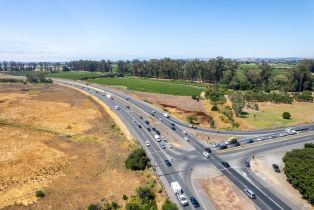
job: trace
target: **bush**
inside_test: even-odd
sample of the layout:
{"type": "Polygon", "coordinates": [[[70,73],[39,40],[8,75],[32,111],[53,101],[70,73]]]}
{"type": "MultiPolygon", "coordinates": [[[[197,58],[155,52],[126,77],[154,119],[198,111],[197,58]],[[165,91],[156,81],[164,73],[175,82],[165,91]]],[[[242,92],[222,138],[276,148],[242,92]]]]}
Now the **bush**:
{"type": "Polygon", "coordinates": [[[91,204],[88,206],[88,210],[101,210],[101,208],[96,204],[91,204]]]}
{"type": "Polygon", "coordinates": [[[150,160],[149,159],[146,155],[145,151],[142,149],[136,149],[130,154],[129,155],[126,161],[125,160],[125,165],[127,169],[138,170],[143,170],[147,167],[150,160]]]}
{"type": "Polygon", "coordinates": [[[213,105],[211,109],[211,111],[219,111],[219,109],[217,105],[213,105]]]}
{"type": "Polygon", "coordinates": [[[175,203],[174,203],[167,199],[163,204],[162,206],[162,210],[178,210],[178,208],[175,203]]]}
{"type": "Polygon", "coordinates": [[[291,119],[291,114],[289,112],[285,112],[282,114],[282,118],[285,119],[291,119]]]}
{"type": "Polygon", "coordinates": [[[311,91],[305,91],[299,94],[295,94],[295,98],[297,101],[306,102],[313,102],[313,98],[312,93],[311,91]]]}
{"type": "Polygon", "coordinates": [[[141,201],[143,203],[151,203],[149,202],[154,201],[155,197],[154,191],[153,193],[151,190],[151,188],[145,187],[140,187],[136,190],[137,192],[137,196],[141,201]]]}
{"type": "Polygon", "coordinates": [[[45,196],[45,194],[43,190],[40,190],[36,191],[36,196],[37,198],[41,198],[45,196]]]}
{"type": "Polygon", "coordinates": [[[141,206],[139,204],[135,203],[127,203],[126,206],[126,210],[141,210],[141,206]]]}
{"type": "Polygon", "coordinates": [[[122,198],[124,199],[122,200],[128,200],[128,196],[124,194],[122,198]]]}
{"type": "Polygon", "coordinates": [[[192,99],[195,100],[196,100],[197,96],[196,98],[196,95],[192,95],[192,99]]]}
{"type": "Polygon", "coordinates": [[[217,103],[221,104],[225,103],[226,99],[225,97],[226,89],[218,85],[211,85],[206,88],[205,93],[206,98],[209,98],[212,103],[217,103]]]}
{"type": "Polygon", "coordinates": [[[50,79],[46,79],[46,77],[44,76],[46,76],[44,72],[28,72],[26,75],[27,81],[31,83],[41,83],[39,82],[48,83],[52,83],[52,80],[50,79]]]}
{"type": "Polygon", "coordinates": [[[194,115],[188,115],[186,118],[186,119],[190,124],[194,124],[195,122],[196,120],[197,122],[197,117],[194,115]]]}

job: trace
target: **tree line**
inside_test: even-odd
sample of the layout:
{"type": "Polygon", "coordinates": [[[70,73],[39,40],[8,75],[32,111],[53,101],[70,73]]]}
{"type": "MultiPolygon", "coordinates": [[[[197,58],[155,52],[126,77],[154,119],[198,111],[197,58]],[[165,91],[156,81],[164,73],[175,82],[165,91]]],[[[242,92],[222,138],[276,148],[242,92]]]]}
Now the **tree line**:
{"type": "Polygon", "coordinates": [[[82,60],[72,61],[64,63],[52,63],[46,62],[32,63],[10,62],[0,62],[0,71],[16,71],[33,70],[38,69],[44,71],[55,71],[59,70],[68,71],[74,71],[107,72],[117,73],[119,75],[127,75],[139,77],[182,80],[187,80],[193,82],[202,82],[225,85],[227,88],[235,90],[262,90],[266,91],[277,90],[300,92],[313,89],[313,75],[310,73],[314,73],[314,60],[303,60],[287,71],[286,77],[282,78],[276,78],[272,77],[273,69],[268,63],[262,63],[256,68],[245,67],[243,73],[243,78],[238,77],[237,73],[240,63],[231,59],[220,57],[207,60],[194,59],[190,60],[165,58],[161,59],[142,60],[122,61],[100,60],[102,61],[82,60]]]}

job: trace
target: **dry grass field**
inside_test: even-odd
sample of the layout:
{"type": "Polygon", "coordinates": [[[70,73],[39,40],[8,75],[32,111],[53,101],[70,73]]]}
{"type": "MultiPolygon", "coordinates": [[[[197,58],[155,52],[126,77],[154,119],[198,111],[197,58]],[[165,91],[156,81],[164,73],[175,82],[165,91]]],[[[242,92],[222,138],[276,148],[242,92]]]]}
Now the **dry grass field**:
{"type": "Polygon", "coordinates": [[[116,201],[123,206],[126,202],[122,200],[123,193],[129,196],[135,193],[135,189],[149,181],[145,172],[133,172],[125,169],[124,161],[131,150],[136,144],[125,139],[120,130],[112,127],[114,123],[98,104],[84,95],[74,90],[60,86],[50,85],[0,84],[0,209],[86,209],[89,204],[105,199],[109,201],[116,201]],[[35,194],[36,190],[42,190],[46,193],[44,198],[36,198],[35,194]]]}

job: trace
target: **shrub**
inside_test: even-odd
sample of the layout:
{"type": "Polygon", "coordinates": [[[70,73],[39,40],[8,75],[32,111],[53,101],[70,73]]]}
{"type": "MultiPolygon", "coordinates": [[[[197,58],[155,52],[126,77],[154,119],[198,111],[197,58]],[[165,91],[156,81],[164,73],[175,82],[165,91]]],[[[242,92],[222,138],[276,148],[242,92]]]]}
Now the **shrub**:
{"type": "Polygon", "coordinates": [[[285,112],[282,114],[282,118],[285,119],[290,119],[291,118],[291,114],[289,112],[285,112]]]}
{"type": "Polygon", "coordinates": [[[122,198],[124,199],[122,200],[128,200],[128,196],[124,194],[122,198]]]}
{"type": "Polygon", "coordinates": [[[188,115],[186,118],[186,119],[189,123],[194,124],[195,122],[196,120],[197,122],[197,117],[194,115],[188,115]]]}
{"type": "Polygon", "coordinates": [[[43,190],[40,190],[36,191],[36,196],[37,198],[41,198],[45,196],[45,194],[43,190]]]}
{"type": "Polygon", "coordinates": [[[127,203],[126,206],[126,210],[141,210],[141,206],[139,204],[135,203],[127,203]]]}
{"type": "Polygon", "coordinates": [[[196,100],[196,95],[192,95],[192,99],[195,100],[196,100]]]}
{"type": "Polygon", "coordinates": [[[140,187],[136,189],[137,193],[137,197],[141,200],[142,203],[151,203],[149,202],[154,201],[155,197],[154,191],[153,193],[151,190],[151,188],[147,187],[140,187]]]}
{"type": "Polygon", "coordinates": [[[46,77],[44,76],[46,76],[44,72],[28,72],[26,75],[27,81],[31,83],[38,83],[42,82],[47,83],[52,83],[52,80],[50,79],[46,79],[46,77]]]}
{"type": "Polygon", "coordinates": [[[101,208],[96,204],[91,204],[88,206],[88,210],[101,210],[101,208]]]}
{"type": "Polygon", "coordinates": [[[146,155],[145,151],[142,149],[136,149],[130,154],[129,155],[126,161],[125,160],[125,165],[127,169],[138,170],[143,170],[147,167],[150,160],[149,159],[146,155]]]}
{"type": "Polygon", "coordinates": [[[225,97],[226,89],[218,85],[211,85],[206,88],[205,93],[206,98],[209,98],[212,103],[218,103],[222,104],[225,103],[226,99],[225,97]]]}
{"type": "Polygon", "coordinates": [[[311,91],[305,91],[299,94],[295,94],[295,98],[297,101],[308,102],[313,102],[313,98],[312,93],[311,91]]]}
{"type": "Polygon", "coordinates": [[[211,111],[219,111],[219,109],[217,105],[213,105],[211,109],[211,111]]]}
{"type": "Polygon", "coordinates": [[[174,203],[169,200],[167,198],[165,202],[164,202],[162,206],[162,210],[178,210],[178,208],[175,203],[174,203]]]}

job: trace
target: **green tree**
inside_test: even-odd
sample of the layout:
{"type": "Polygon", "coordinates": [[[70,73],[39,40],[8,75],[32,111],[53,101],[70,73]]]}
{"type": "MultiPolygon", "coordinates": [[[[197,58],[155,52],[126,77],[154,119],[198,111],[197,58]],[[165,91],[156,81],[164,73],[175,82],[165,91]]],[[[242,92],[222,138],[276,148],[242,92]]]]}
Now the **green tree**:
{"type": "Polygon", "coordinates": [[[145,151],[142,149],[137,149],[130,153],[125,163],[126,168],[134,170],[143,170],[147,167],[149,162],[149,158],[146,155],[145,151]]]}
{"type": "Polygon", "coordinates": [[[289,112],[285,112],[282,114],[282,118],[285,119],[290,119],[291,118],[291,114],[289,112]]]}
{"type": "Polygon", "coordinates": [[[187,121],[191,124],[193,124],[197,121],[197,117],[194,115],[189,115],[186,117],[187,121]]]}
{"type": "Polygon", "coordinates": [[[237,116],[241,115],[243,111],[243,109],[245,106],[245,101],[243,96],[240,92],[236,92],[232,94],[230,98],[231,98],[232,104],[232,108],[237,116]]]}

